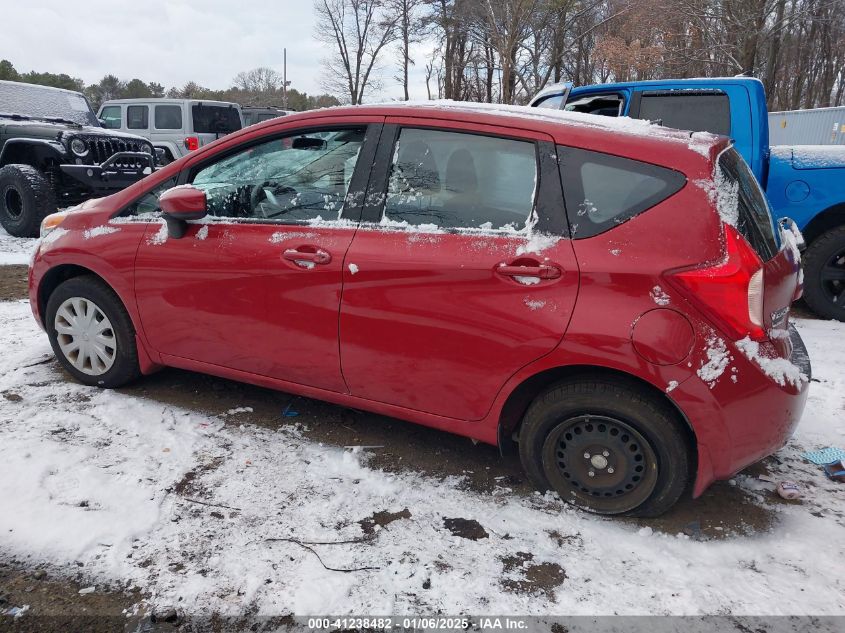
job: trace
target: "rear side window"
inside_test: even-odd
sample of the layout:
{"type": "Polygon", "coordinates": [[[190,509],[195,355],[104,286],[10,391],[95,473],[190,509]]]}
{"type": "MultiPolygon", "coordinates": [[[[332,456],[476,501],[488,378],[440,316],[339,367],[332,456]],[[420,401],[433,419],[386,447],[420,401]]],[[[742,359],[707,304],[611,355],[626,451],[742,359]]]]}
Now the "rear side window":
{"type": "Polygon", "coordinates": [[[575,239],[592,237],[623,223],[666,199],[681,189],[687,181],[683,174],[670,169],[634,160],[581,149],[558,146],[560,168],[566,206],[572,234],[575,239]]]}
{"type": "Polygon", "coordinates": [[[736,228],[749,242],[764,262],[771,259],[778,251],[773,222],[765,196],[752,172],[737,151],[732,147],[723,152],[718,159],[719,175],[724,182],[720,185],[737,189],[737,209],[736,228]]]}
{"type": "Polygon", "coordinates": [[[202,133],[225,134],[241,129],[241,121],[238,112],[234,107],[224,106],[211,106],[200,103],[192,106],[193,130],[196,133],[202,133]]]}
{"type": "Polygon", "coordinates": [[[183,126],[182,115],[182,108],[178,105],[157,105],[155,108],[154,120],[156,129],[177,130],[181,130],[183,126]]]}
{"type": "Polygon", "coordinates": [[[102,109],[100,117],[103,121],[104,127],[108,129],[120,129],[121,125],[121,106],[107,106],[102,109]]]}
{"type": "Polygon", "coordinates": [[[518,229],[523,228],[533,208],[537,178],[537,160],[534,142],[446,131],[405,128],[400,132],[391,167],[385,209],[386,219],[416,225],[433,225],[444,228],[518,229]]]}
{"type": "Polygon", "coordinates": [[[141,129],[145,130],[148,128],[149,108],[145,105],[127,106],[127,128],[132,129],[141,129]]]}
{"type": "Polygon", "coordinates": [[[661,122],[665,127],[694,131],[704,131],[722,135],[729,135],[731,130],[731,122],[730,103],[727,95],[720,92],[682,91],[643,93],[640,101],[639,112],[636,118],[661,122]]]}

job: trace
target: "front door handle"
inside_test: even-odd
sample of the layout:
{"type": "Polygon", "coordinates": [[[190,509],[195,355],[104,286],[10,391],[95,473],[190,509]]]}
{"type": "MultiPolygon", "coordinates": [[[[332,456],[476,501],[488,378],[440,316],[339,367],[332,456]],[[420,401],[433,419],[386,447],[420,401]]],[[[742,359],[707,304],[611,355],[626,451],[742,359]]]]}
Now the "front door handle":
{"type": "Polygon", "coordinates": [[[288,249],[283,252],[283,258],[287,260],[292,261],[298,264],[301,262],[313,264],[319,264],[324,265],[330,263],[332,259],[331,254],[324,250],[317,248],[301,247],[298,249],[288,249]]]}
{"type": "Polygon", "coordinates": [[[494,269],[500,275],[512,277],[535,277],[541,279],[556,279],[561,277],[561,268],[552,264],[524,265],[510,265],[503,262],[494,269]]]}

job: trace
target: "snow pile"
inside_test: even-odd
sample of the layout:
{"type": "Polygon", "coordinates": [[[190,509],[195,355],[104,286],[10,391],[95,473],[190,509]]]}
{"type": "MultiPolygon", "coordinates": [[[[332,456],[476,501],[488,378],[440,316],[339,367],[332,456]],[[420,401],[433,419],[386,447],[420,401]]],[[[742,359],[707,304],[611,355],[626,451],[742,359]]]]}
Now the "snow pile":
{"type": "Polygon", "coordinates": [[[798,367],[785,358],[773,356],[769,357],[760,352],[760,344],[746,336],[745,338],[735,342],[736,347],[749,359],[759,366],[765,374],[780,385],[784,386],[788,383],[796,387],[800,386],[802,382],[806,382],[808,378],[798,367]]]}
{"type": "Polygon", "coordinates": [[[717,336],[711,335],[707,340],[707,347],[705,348],[707,360],[697,371],[697,375],[712,389],[723,374],[733,357],[728,353],[724,340],[717,336]]]}

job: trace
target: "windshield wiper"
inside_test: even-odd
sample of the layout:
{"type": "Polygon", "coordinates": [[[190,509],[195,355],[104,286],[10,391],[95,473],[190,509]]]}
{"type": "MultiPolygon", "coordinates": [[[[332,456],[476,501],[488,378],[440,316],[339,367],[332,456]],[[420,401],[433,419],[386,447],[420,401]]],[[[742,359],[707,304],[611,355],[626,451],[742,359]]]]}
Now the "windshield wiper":
{"type": "Polygon", "coordinates": [[[16,120],[31,120],[31,117],[29,116],[17,113],[0,113],[0,118],[10,118],[16,120]]]}
{"type": "Polygon", "coordinates": [[[82,127],[82,125],[76,121],[71,120],[60,117],[36,117],[40,120],[51,122],[60,123],[64,123],[77,126],[82,127]]]}

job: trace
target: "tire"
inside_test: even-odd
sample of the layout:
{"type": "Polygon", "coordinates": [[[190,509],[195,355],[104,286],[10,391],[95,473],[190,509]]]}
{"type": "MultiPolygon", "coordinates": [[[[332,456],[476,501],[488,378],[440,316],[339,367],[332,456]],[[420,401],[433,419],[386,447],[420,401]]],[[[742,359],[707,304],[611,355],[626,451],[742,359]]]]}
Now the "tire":
{"type": "Polygon", "coordinates": [[[558,384],[539,395],[525,414],[519,436],[520,459],[530,481],[540,490],[552,489],[565,501],[597,514],[651,517],[662,514],[676,502],[686,489],[690,476],[690,451],[677,415],[668,404],[636,384],[610,378],[591,378],[587,377],[558,384]]]}
{"type": "Polygon", "coordinates": [[[18,237],[38,237],[41,222],[45,216],[57,211],[55,196],[49,181],[43,173],[30,165],[20,164],[11,164],[0,169],[0,223],[9,234],[18,237]]]}
{"type": "Polygon", "coordinates": [[[66,371],[82,384],[111,388],[122,386],[138,378],[140,374],[134,327],[126,310],[116,293],[100,279],[94,276],[80,276],[65,281],[56,288],[47,302],[45,325],[55,355],[66,371]],[[105,357],[111,359],[110,363],[95,353],[80,353],[81,348],[92,352],[92,344],[88,341],[96,341],[105,357]],[[94,315],[94,320],[85,324],[85,316],[94,315]],[[74,315],[83,317],[82,322],[76,322],[74,315]],[[73,343],[77,343],[77,351],[73,353],[73,343]]]}
{"type": "Polygon", "coordinates": [[[804,252],[804,299],[808,306],[820,317],[845,321],[845,226],[840,226],[826,232],[812,242],[804,252]]]}

